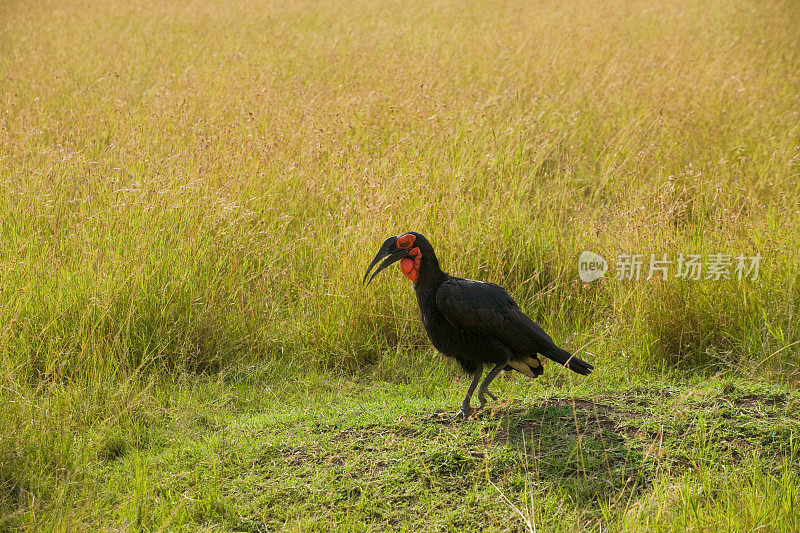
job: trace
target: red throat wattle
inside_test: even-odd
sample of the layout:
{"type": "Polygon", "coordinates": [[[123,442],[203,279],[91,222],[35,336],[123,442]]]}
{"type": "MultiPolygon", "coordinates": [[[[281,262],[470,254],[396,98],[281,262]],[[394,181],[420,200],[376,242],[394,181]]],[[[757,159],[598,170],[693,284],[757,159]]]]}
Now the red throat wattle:
{"type": "Polygon", "coordinates": [[[403,258],[400,262],[400,268],[403,274],[413,282],[417,284],[421,260],[421,253],[418,247],[416,247],[408,251],[411,257],[403,258]]]}

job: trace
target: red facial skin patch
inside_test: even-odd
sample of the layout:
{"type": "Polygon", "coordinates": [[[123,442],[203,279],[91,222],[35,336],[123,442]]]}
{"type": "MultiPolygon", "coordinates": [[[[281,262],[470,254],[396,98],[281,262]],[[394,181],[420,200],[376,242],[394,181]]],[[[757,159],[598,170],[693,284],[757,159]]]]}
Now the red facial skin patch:
{"type": "Polygon", "coordinates": [[[396,244],[398,248],[404,249],[408,249],[410,250],[415,240],[415,235],[408,233],[399,236],[396,244]]]}
{"type": "Polygon", "coordinates": [[[422,255],[419,247],[408,250],[411,257],[403,258],[400,263],[401,272],[414,283],[417,284],[422,255]]]}

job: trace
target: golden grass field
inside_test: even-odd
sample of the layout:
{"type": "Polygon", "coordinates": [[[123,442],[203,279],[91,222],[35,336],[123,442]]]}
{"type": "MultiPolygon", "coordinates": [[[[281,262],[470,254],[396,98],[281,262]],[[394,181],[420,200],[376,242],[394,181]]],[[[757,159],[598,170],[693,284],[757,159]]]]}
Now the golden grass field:
{"type": "MultiPolygon", "coordinates": [[[[317,530],[728,530],[792,530],[798,526],[798,395],[800,343],[800,3],[789,1],[388,1],[8,1],[0,9],[0,530],[317,530]],[[382,425],[455,407],[465,383],[456,367],[429,348],[408,283],[392,271],[364,289],[360,277],[383,239],[413,229],[429,236],[446,271],[501,284],[558,342],[596,365],[591,378],[579,382],[550,366],[540,384],[511,379],[500,391],[532,407],[556,397],[600,399],[642,390],[679,390],[663,417],[705,409],[691,398],[722,393],[782,399],[783,414],[747,421],[765,429],[739,461],[708,440],[675,464],[641,451],[650,469],[636,485],[548,476],[505,455],[485,471],[474,465],[469,485],[454,490],[438,469],[418,495],[381,511],[382,491],[402,491],[412,481],[343,468],[342,477],[370,480],[357,502],[325,494],[344,478],[299,481],[276,441],[258,484],[236,482],[257,463],[230,461],[218,454],[235,447],[239,427],[260,428],[245,447],[252,452],[277,434],[297,449],[316,438],[312,423],[382,425]],[[761,254],[758,280],[578,280],[577,257],[585,249],[604,254],[761,254]],[[163,480],[192,479],[200,497],[163,480]]],[[[429,452],[434,459],[472,441],[471,430],[457,425],[454,445],[429,452]]],[[[676,444],[702,424],[670,417],[676,444]]],[[[357,457],[364,451],[322,444],[318,453],[357,457]]]]}

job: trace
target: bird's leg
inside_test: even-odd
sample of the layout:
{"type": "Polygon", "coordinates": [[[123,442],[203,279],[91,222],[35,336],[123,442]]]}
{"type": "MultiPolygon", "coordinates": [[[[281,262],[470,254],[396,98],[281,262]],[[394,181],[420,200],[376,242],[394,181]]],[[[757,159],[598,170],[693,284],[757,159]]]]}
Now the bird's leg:
{"type": "Polygon", "coordinates": [[[482,408],[486,402],[484,396],[487,395],[494,400],[498,398],[487,389],[489,385],[505,367],[507,363],[503,363],[495,366],[485,378],[478,389],[478,398],[480,402],[480,408],[482,408]]]}
{"type": "Polygon", "coordinates": [[[465,419],[472,413],[472,408],[470,405],[470,401],[473,393],[478,385],[483,369],[481,364],[472,375],[472,379],[465,397],[462,403],[460,411],[456,414],[456,418],[461,418],[465,419]]]}

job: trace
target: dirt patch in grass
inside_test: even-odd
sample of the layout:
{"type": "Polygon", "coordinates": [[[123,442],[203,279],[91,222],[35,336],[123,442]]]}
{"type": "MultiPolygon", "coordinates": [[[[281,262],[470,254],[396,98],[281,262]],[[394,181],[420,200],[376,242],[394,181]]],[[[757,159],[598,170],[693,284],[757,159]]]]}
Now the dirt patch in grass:
{"type": "Polygon", "coordinates": [[[296,466],[306,464],[318,464],[324,461],[323,455],[317,447],[303,446],[268,446],[262,450],[257,459],[252,464],[268,463],[277,459],[284,461],[289,465],[296,466]]]}
{"type": "Polygon", "coordinates": [[[617,407],[602,402],[578,398],[551,398],[535,406],[526,408],[519,400],[499,402],[473,414],[467,421],[455,420],[451,413],[441,412],[423,416],[421,420],[425,423],[450,426],[467,423],[471,420],[494,421],[498,422],[496,436],[497,440],[506,440],[512,436],[541,429],[543,424],[574,426],[579,432],[619,432],[628,434],[634,431],[626,422],[636,420],[642,414],[630,409],[617,407]]]}
{"type": "Polygon", "coordinates": [[[583,438],[601,435],[623,435],[633,436],[637,431],[637,424],[630,424],[638,417],[635,413],[610,406],[602,403],[579,399],[563,399],[554,399],[534,408],[528,409],[521,408],[501,409],[493,412],[492,416],[505,421],[499,425],[495,436],[498,441],[505,441],[526,436],[535,438],[541,436],[543,431],[557,431],[572,434],[583,438]]]}
{"type": "Polygon", "coordinates": [[[784,394],[782,395],[749,395],[732,400],[735,406],[745,408],[752,408],[761,405],[769,407],[777,407],[785,405],[788,397],[784,394]]]}

